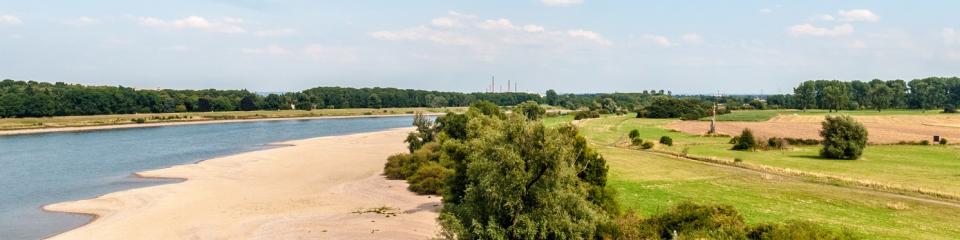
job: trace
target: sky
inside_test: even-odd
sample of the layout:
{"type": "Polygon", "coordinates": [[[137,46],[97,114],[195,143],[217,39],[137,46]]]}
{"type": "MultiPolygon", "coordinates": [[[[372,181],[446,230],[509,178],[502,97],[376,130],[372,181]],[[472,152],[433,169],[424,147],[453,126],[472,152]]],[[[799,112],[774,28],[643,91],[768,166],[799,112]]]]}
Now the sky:
{"type": "Polygon", "coordinates": [[[682,94],[722,93],[735,94],[788,93],[800,81],[815,79],[912,79],[933,76],[958,76],[960,61],[960,1],[862,1],[854,0],[760,1],[490,0],[404,1],[212,0],[48,0],[28,1],[0,0],[0,79],[9,79],[154,88],[193,89],[207,88],[238,89],[267,92],[297,91],[316,86],[390,87],[469,92],[486,91],[493,75],[499,85],[516,81],[518,90],[539,93],[551,88],[563,93],[629,92],[663,89],[682,94]]]}

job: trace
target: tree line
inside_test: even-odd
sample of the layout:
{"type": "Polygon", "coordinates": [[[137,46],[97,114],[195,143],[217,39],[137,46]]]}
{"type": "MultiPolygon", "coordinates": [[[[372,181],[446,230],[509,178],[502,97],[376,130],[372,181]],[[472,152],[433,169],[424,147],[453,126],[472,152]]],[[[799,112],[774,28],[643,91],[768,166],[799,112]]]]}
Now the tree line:
{"type": "Polygon", "coordinates": [[[0,81],[0,117],[36,117],[117,114],[229,111],[276,110],[296,109],[307,110],[326,108],[386,108],[409,107],[444,107],[467,106],[479,100],[489,101],[499,105],[514,105],[528,101],[542,101],[539,95],[526,93],[461,93],[389,88],[357,88],[323,87],[313,88],[298,92],[262,95],[245,90],[174,90],[170,89],[148,90],[119,86],[90,86],[75,84],[7,80],[0,81]]]}
{"type": "Polygon", "coordinates": [[[832,111],[872,109],[880,111],[884,109],[944,109],[948,111],[960,104],[960,78],[954,77],[947,78],[937,77],[917,79],[908,82],[903,80],[882,80],[876,79],[869,81],[812,80],[801,83],[794,89],[793,94],[772,95],[767,97],[767,103],[776,108],[815,109],[828,109],[832,111]]]}

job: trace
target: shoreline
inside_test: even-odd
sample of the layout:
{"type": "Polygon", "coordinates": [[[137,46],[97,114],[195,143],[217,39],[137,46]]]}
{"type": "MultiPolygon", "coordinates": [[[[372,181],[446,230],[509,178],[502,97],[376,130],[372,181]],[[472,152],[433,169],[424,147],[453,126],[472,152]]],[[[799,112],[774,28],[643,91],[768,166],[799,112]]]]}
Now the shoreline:
{"type": "MultiPolygon", "coordinates": [[[[4,130],[0,130],[0,137],[52,133],[75,132],[98,131],[124,129],[162,127],[188,125],[211,124],[236,123],[270,121],[285,121],[308,120],[331,119],[368,118],[401,117],[412,116],[415,114],[382,114],[380,115],[359,115],[329,116],[274,118],[240,119],[230,120],[192,120],[165,122],[147,123],[140,124],[134,123],[93,126],[73,127],[38,128],[30,129],[4,130]]],[[[424,113],[425,116],[440,116],[446,113],[424,113]]]]}
{"type": "Polygon", "coordinates": [[[420,196],[406,190],[406,183],[401,180],[387,180],[382,174],[382,167],[389,155],[406,151],[401,140],[412,128],[399,128],[381,131],[295,140],[269,144],[279,147],[201,160],[193,163],[134,173],[137,178],[181,180],[176,182],[136,188],[109,193],[90,199],[49,204],[42,207],[42,211],[92,216],[91,220],[83,225],[48,237],[48,239],[120,239],[139,236],[169,236],[164,238],[284,238],[310,236],[325,238],[367,238],[389,233],[398,234],[391,238],[427,238],[435,236],[439,228],[435,222],[439,209],[439,197],[420,196]],[[229,204],[248,205],[269,209],[282,209],[259,214],[249,214],[249,209],[228,208],[226,212],[217,212],[203,206],[214,208],[229,204]],[[373,214],[356,214],[355,210],[378,207],[397,207],[398,213],[392,217],[373,214]],[[326,202],[330,204],[288,206],[285,201],[292,197],[312,202],[326,202]],[[318,232],[326,222],[328,226],[364,221],[352,228],[328,228],[318,232]],[[327,188],[295,188],[305,182],[314,182],[327,188]],[[387,221],[387,228],[368,230],[365,226],[387,221]],[[289,233],[290,226],[304,228],[307,232],[289,233]],[[184,217],[194,222],[156,220],[184,217]],[[279,204],[260,204],[246,197],[279,204]],[[269,189],[281,189],[280,194],[268,195],[269,189]],[[250,194],[249,189],[261,188],[267,191],[250,194]],[[243,216],[222,217],[218,215],[230,215],[234,211],[243,216]],[[337,179],[324,175],[325,171],[332,175],[344,175],[337,179]],[[316,153],[325,153],[321,162],[317,160],[316,153]],[[239,200],[228,195],[245,195],[239,200]],[[351,157],[334,157],[329,155],[355,156],[351,157]],[[200,227],[209,224],[222,226],[200,227]],[[305,170],[315,174],[303,174],[305,170]],[[339,172],[350,172],[347,176],[339,172]]]}

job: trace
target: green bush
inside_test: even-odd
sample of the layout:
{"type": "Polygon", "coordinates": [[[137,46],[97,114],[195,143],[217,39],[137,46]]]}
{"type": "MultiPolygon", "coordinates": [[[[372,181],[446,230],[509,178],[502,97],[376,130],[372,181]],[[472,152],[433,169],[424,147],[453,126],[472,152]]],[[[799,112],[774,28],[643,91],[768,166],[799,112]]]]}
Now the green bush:
{"type": "Polygon", "coordinates": [[[920,145],[930,145],[930,141],[928,140],[921,140],[919,144],[920,145]]]}
{"type": "Polygon", "coordinates": [[[650,149],[654,147],[654,143],[652,142],[644,142],[641,144],[641,148],[644,149],[650,149]]]}
{"type": "Polygon", "coordinates": [[[748,227],[743,218],[731,205],[705,205],[690,203],[681,203],[670,208],[667,212],[656,215],[644,221],[640,226],[640,232],[648,235],[644,238],[653,239],[739,239],[746,235],[748,227]]]}
{"type": "Polygon", "coordinates": [[[631,141],[632,145],[637,146],[639,146],[643,144],[644,142],[641,138],[637,137],[639,138],[631,138],[631,141]]]}
{"type": "Polygon", "coordinates": [[[434,162],[428,162],[428,163],[418,168],[415,173],[407,178],[409,185],[408,189],[419,194],[439,194],[443,188],[446,177],[451,174],[452,170],[445,168],[439,164],[434,162]]]}
{"type": "Polygon", "coordinates": [[[130,120],[133,122],[139,124],[145,123],[146,121],[146,119],[144,118],[135,118],[130,120]]]}
{"type": "Polygon", "coordinates": [[[634,129],[630,131],[628,135],[630,139],[634,139],[639,137],[640,135],[640,133],[638,129],[634,129]]]}
{"type": "Polygon", "coordinates": [[[398,154],[388,157],[387,162],[384,168],[384,174],[390,179],[407,179],[416,173],[420,167],[425,165],[430,162],[439,162],[440,155],[439,148],[439,144],[435,142],[429,142],[411,154],[398,154]]]}
{"type": "Polygon", "coordinates": [[[672,146],[673,144],[673,140],[671,137],[667,136],[662,136],[659,141],[659,143],[669,146],[672,146]]]}
{"type": "Polygon", "coordinates": [[[956,113],[958,112],[956,106],[956,105],[951,104],[947,104],[944,109],[944,113],[956,113]]]}
{"type": "Polygon", "coordinates": [[[786,140],[783,139],[778,137],[772,137],[767,140],[767,147],[773,149],[784,149],[786,146],[786,140]]]}
{"type": "Polygon", "coordinates": [[[948,140],[944,138],[941,138],[939,142],[940,145],[946,145],[948,144],[948,140]]]}
{"type": "Polygon", "coordinates": [[[833,117],[827,116],[825,120],[822,124],[822,129],[819,134],[823,137],[823,147],[820,152],[820,155],[825,158],[836,159],[849,159],[851,160],[858,159],[866,146],[868,134],[866,128],[860,123],[848,116],[841,116],[833,117]]]}
{"type": "Polygon", "coordinates": [[[842,240],[855,239],[861,239],[857,235],[845,230],[838,230],[827,228],[811,222],[805,221],[798,221],[792,220],[781,224],[760,224],[752,228],[747,235],[747,239],[768,240],[791,239],[842,240]]]}
{"type": "Polygon", "coordinates": [[[521,113],[530,120],[538,120],[542,118],[546,112],[544,108],[540,106],[537,102],[533,101],[527,101],[516,106],[514,111],[521,113]]]}
{"type": "Polygon", "coordinates": [[[744,129],[741,134],[736,140],[732,149],[735,150],[752,150],[756,149],[757,143],[753,135],[751,130],[748,129],[744,129]]]}
{"type": "Polygon", "coordinates": [[[579,120],[591,118],[598,118],[600,117],[600,113],[596,111],[592,111],[582,110],[581,111],[577,111],[574,117],[575,120],[579,120]]]}

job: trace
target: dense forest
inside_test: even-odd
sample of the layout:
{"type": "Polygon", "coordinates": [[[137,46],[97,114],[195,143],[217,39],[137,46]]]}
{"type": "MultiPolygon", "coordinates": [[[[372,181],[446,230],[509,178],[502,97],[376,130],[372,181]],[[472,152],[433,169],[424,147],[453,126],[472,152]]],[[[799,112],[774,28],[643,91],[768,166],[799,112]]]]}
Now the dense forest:
{"type": "Polygon", "coordinates": [[[873,109],[880,110],[893,108],[898,109],[943,109],[949,111],[960,104],[960,78],[954,77],[949,78],[932,77],[921,79],[916,79],[908,82],[903,80],[881,80],[877,79],[867,82],[862,81],[814,80],[804,82],[795,88],[793,94],[767,96],[767,103],[774,108],[778,108],[848,110],[873,109]]]}
{"type": "Polygon", "coordinates": [[[191,112],[299,109],[307,110],[321,108],[382,108],[405,107],[438,107],[467,106],[479,100],[489,101],[501,105],[515,105],[529,100],[540,101],[540,95],[524,93],[460,93],[388,88],[360,88],[320,87],[297,92],[278,94],[261,95],[245,90],[169,90],[146,90],[120,86],[87,86],[76,84],[5,80],[0,83],[0,117],[34,117],[113,114],[191,112]]]}

